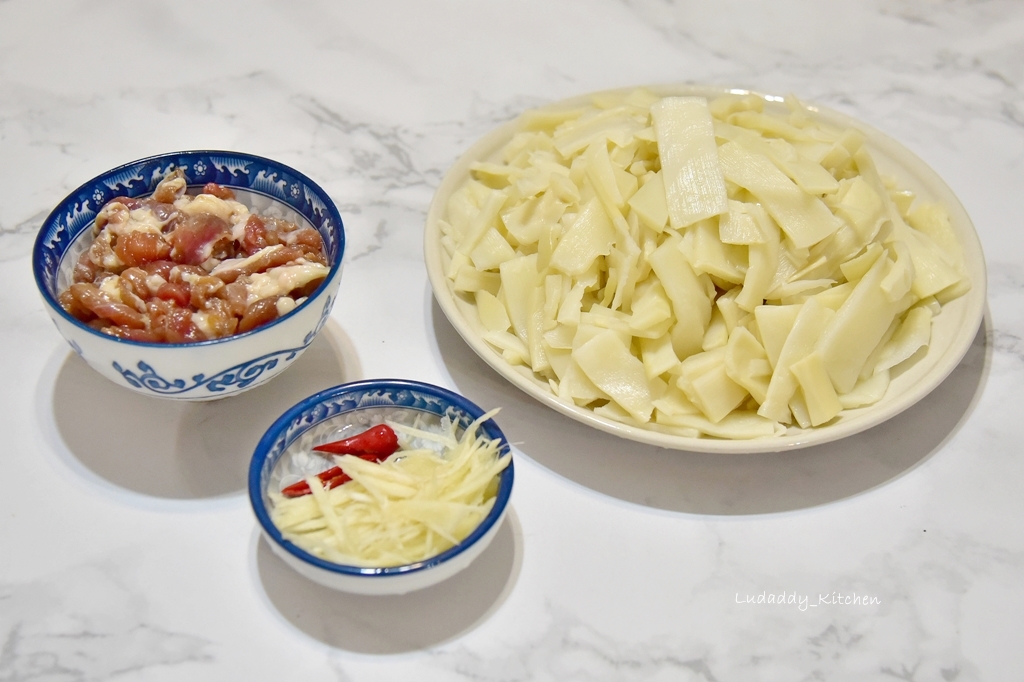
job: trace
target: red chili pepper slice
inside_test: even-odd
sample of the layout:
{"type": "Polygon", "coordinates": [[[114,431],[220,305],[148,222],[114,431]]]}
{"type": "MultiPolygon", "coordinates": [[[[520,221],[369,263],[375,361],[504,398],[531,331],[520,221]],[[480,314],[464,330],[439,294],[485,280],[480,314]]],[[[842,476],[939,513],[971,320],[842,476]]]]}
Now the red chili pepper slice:
{"type": "Polygon", "coordinates": [[[399,444],[397,435],[391,427],[385,424],[379,424],[363,432],[348,438],[315,446],[314,451],[335,454],[352,454],[356,455],[369,454],[380,455],[385,458],[398,450],[399,444]]]}
{"type": "MultiPolygon", "coordinates": [[[[355,455],[367,461],[380,462],[398,450],[399,446],[397,435],[392,428],[384,424],[380,424],[349,438],[314,446],[314,451],[340,455],[345,454],[355,455]]],[[[338,486],[351,479],[338,467],[333,467],[317,475],[327,490],[338,486]]],[[[306,481],[300,481],[282,489],[282,494],[287,497],[297,497],[312,493],[306,481]]]]}
{"type": "MultiPolygon", "coordinates": [[[[339,467],[335,466],[320,473],[317,476],[322,483],[324,488],[328,490],[338,486],[350,480],[350,477],[339,467]]],[[[303,480],[283,488],[281,492],[286,497],[297,497],[310,494],[311,490],[307,482],[303,480]]],[[[373,462],[380,462],[388,455],[367,454],[356,454],[362,459],[373,462]]]]}
{"type": "MultiPolygon", "coordinates": [[[[333,467],[317,475],[320,480],[326,489],[330,489],[345,482],[349,478],[343,472],[340,467],[333,467]],[[335,484],[335,479],[346,479],[337,481],[335,484]]],[[[282,489],[281,492],[285,497],[297,497],[310,494],[311,490],[307,482],[303,480],[282,489]]]]}

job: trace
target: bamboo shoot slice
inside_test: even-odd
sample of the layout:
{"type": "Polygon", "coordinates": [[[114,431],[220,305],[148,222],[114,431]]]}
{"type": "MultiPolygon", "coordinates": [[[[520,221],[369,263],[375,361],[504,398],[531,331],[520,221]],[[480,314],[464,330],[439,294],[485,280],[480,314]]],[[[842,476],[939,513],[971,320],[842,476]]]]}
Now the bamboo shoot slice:
{"type": "Polygon", "coordinates": [[[831,420],[841,411],[842,407],[820,355],[814,352],[790,366],[790,370],[796,378],[800,386],[808,413],[811,426],[818,426],[831,420]]]}
{"type": "Polygon", "coordinates": [[[615,229],[600,201],[595,198],[589,201],[576,217],[568,231],[563,235],[551,255],[551,266],[568,275],[580,275],[588,270],[599,256],[608,255],[611,251],[615,234],[615,229]]]}
{"type": "Polygon", "coordinates": [[[650,390],[642,362],[634,356],[614,331],[609,329],[598,334],[578,348],[573,351],[573,358],[589,379],[638,421],[642,423],[649,421],[653,409],[650,390]]]}
{"type": "Polygon", "coordinates": [[[728,212],[728,198],[722,172],[719,163],[712,119],[706,99],[699,97],[666,97],[650,108],[657,139],[671,227],[681,229],[697,221],[728,212]]]}
{"type": "Polygon", "coordinates": [[[816,349],[820,353],[837,392],[844,393],[852,390],[868,357],[875,348],[895,317],[905,306],[903,301],[891,302],[881,287],[881,283],[893,263],[886,257],[880,257],[858,283],[817,341],[816,349]]]}
{"type": "Polygon", "coordinates": [[[780,353],[771,378],[765,400],[758,410],[758,414],[782,423],[790,423],[791,413],[788,404],[798,387],[798,383],[790,368],[795,363],[801,360],[813,351],[817,340],[833,315],[838,315],[826,307],[812,297],[802,305],[780,353]]]}
{"type": "Polygon", "coordinates": [[[803,191],[765,156],[751,152],[735,142],[728,142],[719,148],[721,167],[726,179],[746,189],[760,201],[797,248],[806,248],[826,238],[837,230],[841,223],[820,199],[803,191]]]}

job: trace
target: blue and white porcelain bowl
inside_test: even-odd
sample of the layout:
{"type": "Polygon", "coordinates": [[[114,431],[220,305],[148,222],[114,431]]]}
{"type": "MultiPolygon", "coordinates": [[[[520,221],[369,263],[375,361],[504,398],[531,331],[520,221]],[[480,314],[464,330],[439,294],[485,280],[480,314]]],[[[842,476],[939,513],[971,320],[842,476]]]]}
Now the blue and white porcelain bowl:
{"type": "MultiPolygon", "coordinates": [[[[249,497],[263,533],[274,553],[299,574],[328,588],[364,595],[401,594],[431,586],[455,575],[481,554],[498,532],[506,513],[513,486],[514,470],[512,460],[500,474],[494,504],[486,517],[463,541],[438,555],[413,564],[376,568],[337,564],[313,555],[284,538],[271,519],[271,502],[268,492],[314,472],[302,473],[304,460],[312,445],[331,437],[345,437],[386,420],[426,428],[424,424],[439,423],[446,418],[464,428],[484,414],[483,410],[462,396],[441,387],[407,380],[381,379],[348,383],[325,390],[298,403],[282,415],[266,432],[256,447],[249,470],[249,497]]],[[[482,435],[499,441],[501,453],[511,450],[508,441],[492,418],[480,426],[482,435]]]]}
{"type": "Polygon", "coordinates": [[[226,151],[183,151],[145,158],[112,169],[83,184],[60,203],[43,222],[36,240],[33,257],[34,276],[47,310],[62,335],[90,366],[115,383],[148,396],[189,401],[219,399],[259,386],[283,371],[309,346],[328,318],[339,287],[345,242],[344,227],[336,207],[324,190],[303,174],[281,163],[248,154],[226,151]],[[183,344],[160,344],[123,340],[99,332],[69,315],[58,302],[58,294],[70,285],[74,265],[91,240],[91,230],[100,207],[117,196],[144,197],[152,193],[159,181],[176,168],[183,171],[190,188],[212,182],[231,187],[239,201],[260,212],[314,227],[322,235],[331,268],[320,288],[287,315],[249,332],[213,340],[183,344]]]}

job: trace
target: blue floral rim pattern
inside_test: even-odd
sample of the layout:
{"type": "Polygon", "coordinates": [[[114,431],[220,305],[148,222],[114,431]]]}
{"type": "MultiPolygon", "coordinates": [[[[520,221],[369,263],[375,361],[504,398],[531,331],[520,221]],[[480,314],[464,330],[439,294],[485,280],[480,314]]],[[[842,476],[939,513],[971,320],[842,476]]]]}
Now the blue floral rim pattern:
{"type": "MultiPolygon", "coordinates": [[[[322,236],[331,267],[326,279],[330,281],[341,267],[345,245],[344,225],[335,204],[321,187],[300,172],[270,159],[238,152],[209,150],[175,152],[146,158],[117,167],[86,182],[67,196],[42,223],[34,245],[33,269],[38,289],[48,304],[69,322],[94,334],[102,335],[65,312],[57,301],[58,276],[63,258],[81,233],[92,226],[99,210],[111,199],[121,196],[133,198],[150,195],[159,182],[176,168],[183,171],[189,186],[199,186],[212,182],[262,195],[283,203],[303,216],[322,236]]],[[[107,339],[134,345],[168,346],[120,339],[103,335],[107,339]]],[[[193,346],[225,342],[243,335],[187,344],[193,346]]],[[[281,321],[276,321],[245,334],[257,333],[281,321]]],[[[315,299],[315,294],[303,306],[315,299]]]]}
{"type": "Polygon", "coordinates": [[[166,379],[145,361],[139,361],[136,366],[137,371],[122,367],[117,361],[113,362],[113,367],[124,379],[130,385],[138,389],[144,389],[162,396],[173,396],[203,389],[212,394],[220,393],[230,387],[244,389],[259,382],[264,373],[275,368],[282,357],[286,363],[291,361],[309,346],[325,323],[331,310],[332,298],[328,295],[318,325],[305,336],[303,343],[300,347],[276,351],[236,365],[207,377],[201,373],[190,378],[192,382],[182,379],[166,379]]]}
{"type": "MultiPolygon", "coordinates": [[[[264,495],[265,484],[279,459],[302,433],[316,425],[339,414],[381,406],[410,408],[450,418],[464,428],[484,414],[483,410],[464,397],[441,387],[414,381],[394,379],[379,379],[342,384],[309,397],[289,409],[268,429],[256,447],[250,466],[248,484],[250,501],[259,522],[266,533],[285,550],[306,562],[331,572],[356,576],[373,577],[395,576],[428,569],[445,562],[463,552],[488,532],[501,517],[510,497],[514,480],[514,469],[512,460],[501,473],[495,501],[489,513],[474,531],[459,544],[429,559],[409,565],[380,568],[366,568],[333,563],[306,552],[285,539],[270,518],[264,495]]],[[[488,437],[500,441],[502,453],[510,450],[509,443],[493,419],[488,419],[479,427],[488,437]]]]}

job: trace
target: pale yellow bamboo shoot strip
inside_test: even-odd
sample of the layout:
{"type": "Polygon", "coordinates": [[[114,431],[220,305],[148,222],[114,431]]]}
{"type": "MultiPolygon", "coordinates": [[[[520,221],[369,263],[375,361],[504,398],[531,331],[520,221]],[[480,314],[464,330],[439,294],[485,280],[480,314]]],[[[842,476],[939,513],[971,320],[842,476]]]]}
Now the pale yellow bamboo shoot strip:
{"type": "Polygon", "coordinates": [[[700,220],[728,212],[728,200],[714,136],[713,121],[705,99],[697,97],[667,97],[650,107],[657,139],[671,227],[681,229],[700,220]]]}
{"type": "Polygon", "coordinates": [[[753,152],[761,154],[767,157],[805,192],[812,195],[832,194],[839,189],[839,182],[817,162],[804,158],[785,140],[778,138],[767,140],[754,131],[716,120],[713,126],[717,137],[738,143],[753,152]]]}
{"type": "Polygon", "coordinates": [[[758,410],[758,414],[782,423],[790,423],[791,413],[788,404],[798,387],[798,383],[790,368],[795,363],[801,360],[814,350],[815,343],[830,319],[835,313],[812,298],[802,305],[781,350],[770,381],[765,400],[758,410]]]}
{"type": "Polygon", "coordinates": [[[918,298],[925,298],[956,284],[960,281],[961,275],[949,262],[939,246],[926,234],[913,229],[905,223],[885,188],[870,155],[862,148],[853,156],[865,179],[881,197],[887,209],[889,218],[892,224],[892,233],[888,241],[902,241],[909,247],[916,274],[913,285],[913,291],[918,298]]]}
{"type": "Polygon", "coordinates": [[[598,257],[608,255],[611,251],[616,232],[606,211],[598,199],[594,198],[582,207],[569,229],[560,239],[551,256],[551,266],[565,274],[578,276],[587,271],[598,257]]]}
{"type": "Polygon", "coordinates": [[[909,306],[905,301],[890,301],[881,287],[881,282],[892,266],[892,261],[884,256],[878,258],[871,268],[857,284],[853,291],[837,312],[827,327],[823,330],[815,348],[820,353],[837,392],[844,393],[852,390],[869,355],[876,347],[895,317],[909,306]]]}
{"type": "Polygon", "coordinates": [[[798,381],[808,413],[811,426],[818,426],[832,419],[841,411],[842,407],[820,355],[813,352],[789,368],[798,381]]]}
{"type": "Polygon", "coordinates": [[[644,224],[657,232],[661,232],[666,226],[668,222],[668,208],[662,172],[651,173],[651,176],[627,202],[630,208],[644,224]]]}
{"type": "Polygon", "coordinates": [[[803,191],[764,155],[751,152],[734,142],[727,142],[718,149],[722,171],[727,179],[746,189],[758,199],[797,248],[806,248],[826,238],[838,229],[841,223],[820,199],[803,191]]]}
{"type": "Polygon", "coordinates": [[[651,395],[642,362],[631,354],[629,350],[612,330],[605,330],[592,338],[573,352],[573,357],[590,380],[613,399],[635,419],[640,422],[648,421],[652,412],[651,395]]]}
{"type": "Polygon", "coordinates": [[[679,331],[679,338],[673,344],[677,355],[682,359],[700,350],[704,334],[710,321],[712,303],[705,288],[679,248],[677,240],[667,239],[649,258],[652,268],[662,284],[668,297],[671,302],[679,331]]]}

